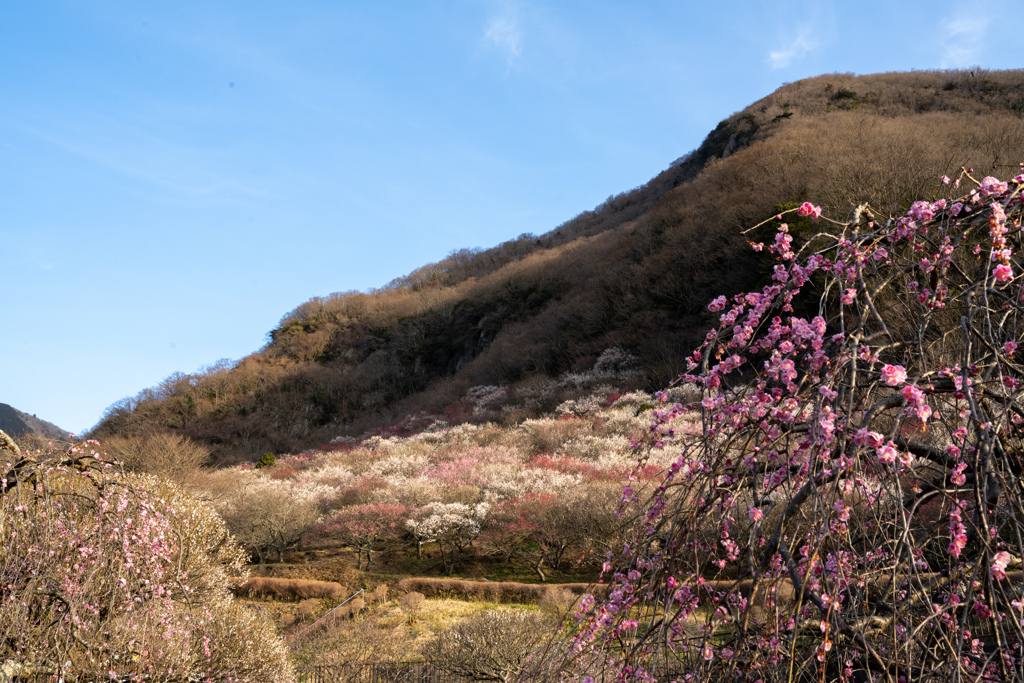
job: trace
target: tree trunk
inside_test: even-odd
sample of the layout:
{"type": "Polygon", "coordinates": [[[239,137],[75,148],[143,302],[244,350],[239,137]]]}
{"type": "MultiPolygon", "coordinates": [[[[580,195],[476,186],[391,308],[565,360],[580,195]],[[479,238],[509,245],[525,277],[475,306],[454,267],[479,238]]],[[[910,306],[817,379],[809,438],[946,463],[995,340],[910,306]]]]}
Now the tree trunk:
{"type": "Polygon", "coordinates": [[[279,563],[284,563],[283,557],[284,551],[287,545],[288,545],[283,535],[280,531],[275,534],[275,541],[273,545],[277,553],[279,563]]]}
{"type": "Polygon", "coordinates": [[[365,568],[368,572],[370,566],[372,546],[366,545],[357,546],[357,570],[362,569],[362,558],[364,550],[367,559],[365,568]]]}
{"type": "Polygon", "coordinates": [[[541,582],[546,582],[546,577],[544,573],[541,568],[544,561],[544,557],[542,554],[534,567],[535,572],[537,573],[539,577],[541,582]]]}
{"type": "Polygon", "coordinates": [[[450,577],[454,572],[455,558],[456,556],[457,548],[454,543],[449,543],[448,554],[445,553],[444,545],[439,541],[439,546],[443,562],[445,566],[446,572],[450,577]]]}

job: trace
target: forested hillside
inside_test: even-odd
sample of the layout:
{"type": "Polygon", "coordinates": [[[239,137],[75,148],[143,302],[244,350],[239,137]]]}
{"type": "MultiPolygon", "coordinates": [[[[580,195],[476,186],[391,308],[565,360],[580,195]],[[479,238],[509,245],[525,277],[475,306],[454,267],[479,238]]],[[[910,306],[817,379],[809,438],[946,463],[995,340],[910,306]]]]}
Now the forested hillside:
{"type": "Polygon", "coordinates": [[[68,440],[70,434],[51,423],[23,412],[5,403],[0,403],[0,430],[1,430],[16,438],[21,438],[30,435],[35,435],[42,439],[68,440]]]}
{"type": "MultiPolygon", "coordinates": [[[[866,201],[878,215],[896,214],[916,200],[940,196],[942,175],[955,176],[961,166],[999,175],[1024,157],[1024,72],[971,70],[859,76],[832,74],[792,83],[723,120],[700,146],[643,186],[616,196],[542,235],[525,234],[488,250],[462,250],[373,291],[332,294],[305,302],[283,317],[266,346],[236,363],[221,362],[194,374],[178,374],[110,407],[92,435],[101,439],[169,430],[207,445],[220,462],[252,461],[266,451],[291,452],[345,435],[359,435],[421,412],[457,421],[472,417],[473,399],[489,390],[501,394],[488,408],[510,424],[547,411],[611,373],[621,390],[661,388],[677,373],[712,323],[706,304],[715,296],[754,289],[768,281],[774,260],[751,250],[743,230],[808,199],[835,217],[866,201]]],[[[789,221],[797,241],[810,225],[789,221]]]]}

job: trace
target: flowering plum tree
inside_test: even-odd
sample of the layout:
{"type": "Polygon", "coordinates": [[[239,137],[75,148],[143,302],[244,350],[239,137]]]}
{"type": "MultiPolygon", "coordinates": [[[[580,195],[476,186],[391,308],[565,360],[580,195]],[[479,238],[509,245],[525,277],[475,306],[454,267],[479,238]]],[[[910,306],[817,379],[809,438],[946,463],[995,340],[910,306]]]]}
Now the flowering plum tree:
{"type": "Polygon", "coordinates": [[[170,483],[147,476],[125,475],[95,454],[94,443],[62,453],[28,453],[16,458],[0,475],[0,681],[32,679],[36,676],[57,676],[56,680],[174,681],[283,681],[294,680],[286,649],[270,623],[232,601],[227,576],[241,573],[244,553],[231,539],[216,512],[170,483]]]}
{"type": "Polygon", "coordinates": [[[432,503],[420,509],[406,521],[406,528],[420,541],[438,542],[447,574],[453,573],[457,557],[479,534],[491,506],[486,502],[471,506],[461,503],[432,503]]]}
{"type": "Polygon", "coordinates": [[[497,501],[492,507],[480,535],[481,539],[489,545],[507,562],[511,561],[533,537],[539,526],[537,521],[530,516],[531,508],[530,494],[523,499],[516,498],[497,501]]]}
{"type": "Polygon", "coordinates": [[[394,503],[378,502],[348,507],[336,512],[320,524],[316,535],[337,538],[357,548],[357,569],[362,569],[362,558],[365,551],[367,570],[370,566],[372,548],[376,543],[400,538],[405,533],[405,523],[409,510],[406,506],[394,503]]]}
{"type": "Polygon", "coordinates": [[[989,176],[976,182],[968,169],[959,176],[974,184],[967,195],[915,202],[904,217],[882,221],[861,205],[846,223],[829,221],[810,203],[798,208],[793,230],[776,215],[775,235],[751,246],[775,258],[771,282],[760,290],[712,301],[721,322],[691,356],[683,380],[703,389],[701,404],[667,406],[657,412],[649,442],[654,449],[675,438],[682,451],[645,507],[632,541],[604,566],[610,590],[607,600],[586,601],[575,643],[578,653],[601,653],[608,671],[623,680],[738,680],[937,681],[1024,680],[1024,584],[1020,571],[1024,548],[1024,300],[1021,222],[1024,173],[1005,183],[989,176]],[[702,434],[684,438],[673,425],[689,411],[701,413],[702,434]]]}

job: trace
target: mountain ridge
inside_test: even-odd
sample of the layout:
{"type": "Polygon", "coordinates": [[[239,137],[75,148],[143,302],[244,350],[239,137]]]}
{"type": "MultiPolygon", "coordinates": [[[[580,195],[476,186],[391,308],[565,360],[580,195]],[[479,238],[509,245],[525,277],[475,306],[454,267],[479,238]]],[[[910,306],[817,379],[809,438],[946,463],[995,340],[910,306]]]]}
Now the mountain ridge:
{"type": "Polygon", "coordinates": [[[70,433],[49,422],[18,410],[6,403],[0,403],[0,429],[16,440],[21,438],[28,434],[36,435],[45,439],[68,441],[71,437],[70,433]]]}
{"type": "MultiPolygon", "coordinates": [[[[869,75],[829,74],[788,84],[722,121],[698,147],[644,185],[616,196],[541,235],[525,234],[487,250],[462,250],[369,292],[346,292],[311,299],[284,316],[262,349],[236,363],[221,363],[193,374],[180,373],[109,408],[93,434],[99,437],[172,429],[210,446],[221,461],[252,459],[264,451],[289,452],[345,435],[355,436],[419,411],[455,418],[471,387],[499,386],[538,394],[537,411],[549,410],[572,394],[556,378],[589,371],[608,348],[639,359],[638,372],[613,389],[660,388],[673,377],[712,321],[705,305],[715,296],[749,289],[771,277],[770,260],[751,251],[744,230],[781,210],[810,199],[839,218],[865,200],[880,214],[896,214],[917,199],[936,197],[945,190],[938,178],[968,164],[993,170],[1024,159],[1024,72],[970,70],[869,75]]],[[[811,225],[789,221],[797,239],[811,225]]]]}

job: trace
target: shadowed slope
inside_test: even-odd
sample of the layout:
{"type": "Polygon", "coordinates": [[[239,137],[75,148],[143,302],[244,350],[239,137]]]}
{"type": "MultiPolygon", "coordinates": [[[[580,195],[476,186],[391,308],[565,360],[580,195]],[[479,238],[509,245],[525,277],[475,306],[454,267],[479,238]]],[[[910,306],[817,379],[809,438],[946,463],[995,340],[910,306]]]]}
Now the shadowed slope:
{"type": "Polygon", "coordinates": [[[110,407],[94,434],[101,437],[169,427],[210,445],[221,459],[253,458],[266,450],[285,451],[321,443],[341,433],[355,434],[417,410],[438,411],[458,401],[471,386],[507,384],[589,368],[605,348],[618,347],[642,359],[641,385],[659,389],[682,367],[682,357],[699,344],[712,321],[705,305],[714,296],[755,288],[770,276],[770,260],[752,252],[742,231],[785,207],[810,199],[834,216],[865,200],[881,214],[894,213],[915,201],[942,194],[941,174],[954,175],[961,165],[987,170],[1024,160],[1024,71],[972,71],[864,75],[826,75],[790,84],[721,122],[699,147],[643,187],[624,193],[540,236],[525,235],[485,251],[463,250],[368,293],[351,292],[312,299],[284,317],[265,348],[235,364],[222,364],[193,375],[173,375],[159,386],[110,407]]]}

